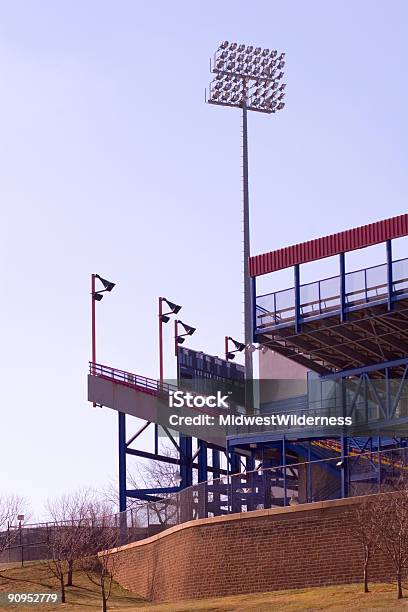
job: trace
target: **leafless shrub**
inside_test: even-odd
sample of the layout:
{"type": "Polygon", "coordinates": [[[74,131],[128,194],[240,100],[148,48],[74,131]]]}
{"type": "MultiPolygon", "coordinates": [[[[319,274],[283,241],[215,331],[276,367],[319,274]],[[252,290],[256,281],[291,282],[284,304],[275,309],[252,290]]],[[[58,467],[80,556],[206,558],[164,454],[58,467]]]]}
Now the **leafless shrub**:
{"type": "Polygon", "coordinates": [[[49,558],[47,562],[50,572],[59,582],[62,595],[62,602],[66,601],[66,586],[72,586],[75,562],[81,556],[83,533],[91,519],[96,502],[95,494],[90,489],[84,489],[74,493],[62,496],[47,503],[48,511],[53,520],[49,541],[49,558]],[[65,574],[67,578],[65,583],[65,574]]]}
{"type": "Polygon", "coordinates": [[[376,498],[369,497],[354,507],[352,519],[350,525],[353,536],[360,542],[363,550],[363,574],[364,592],[369,593],[368,582],[368,568],[370,559],[373,555],[378,547],[380,533],[381,513],[382,503],[376,498]]]}
{"type": "Polygon", "coordinates": [[[107,605],[111,592],[114,577],[118,569],[121,559],[120,555],[116,554],[116,550],[120,543],[120,530],[117,517],[105,514],[106,508],[101,505],[97,505],[92,508],[91,520],[88,520],[81,534],[80,568],[87,574],[89,580],[100,589],[102,608],[102,612],[107,612],[107,605]]]}
{"type": "Polygon", "coordinates": [[[403,588],[402,586],[403,578],[408,566],[408,489],[405,481],[398,491],[381,496],[381,507],[378,516],[378,547],[391,562],[394,568],[397,586],[397,596],[399,600],[403,597],[403,588]]]}
{"type": "MultiPolygon", "coordinates": [[[[0,556],[12,544],[19,532],[15,529],[18,525],[18,516],[24,514],[26,520],[30,519],[27,510],[27,503],[25,499],[17,495],[5,495],[0,494],[0,556]]],[[[3,580],[8,578],[2,575],[3,580]]]]}

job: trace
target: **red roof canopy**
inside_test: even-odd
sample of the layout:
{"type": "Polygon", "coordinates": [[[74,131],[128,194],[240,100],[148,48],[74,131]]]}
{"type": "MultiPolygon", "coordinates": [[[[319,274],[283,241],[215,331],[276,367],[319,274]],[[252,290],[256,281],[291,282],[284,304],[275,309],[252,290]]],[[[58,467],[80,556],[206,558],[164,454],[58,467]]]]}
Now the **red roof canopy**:
{"type": "Polygon", "coordinates": [[[251,257],[249,261],[249,270],[250,276],[254,277],[269,273],[296,265],[328,257],[380,243],[390,239],[408,235],[408,213],[398,216],[323,237],[251,257]]]}

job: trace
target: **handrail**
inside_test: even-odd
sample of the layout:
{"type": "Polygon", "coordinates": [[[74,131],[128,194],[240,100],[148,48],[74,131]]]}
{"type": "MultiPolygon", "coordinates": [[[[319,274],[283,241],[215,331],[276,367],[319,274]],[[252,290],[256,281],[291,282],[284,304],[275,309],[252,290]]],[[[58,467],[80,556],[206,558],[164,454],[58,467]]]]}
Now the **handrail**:
{"type": "Polygon", "coordinates": [[[167,394],[171,391],[176,391],[178,387],[169,383],[150,378],[102,364],[91,362],[89,362],[89,371],[91,375],[112,379],[128,386],[137,388],[145,392],[155,394],[163,393],[167,394]]]}
{"type": "MultiPolygon", "coordinates": [[[[349,276],[357,273],[371,270],[382,267],[387,265],[385,261],[384,263],[375,265],[367,268],[362,268],[357,270],[353,270],[346,272],[345,277],[349,276]]],[[[304,287],[312,285],[321,282],[323,282],[339,278],[341,275],[332,275],[334,276],[327,277],[306,283],[300,285],[300,287],[304,287]]],[[[281,293],[287,291],[293,290],[296,288],[293,286],[287,288],[274,292],[258,295],[257,294],[257,298],[266,297],[275,293],[281,293]]],[[[397,260],[393,260],[392,264],[400,263],[406,261],[408,264],[408,258],[402,258],[397,260]]]]}
{"type": "MultiPolygon", "coordinates": [[[[385,298],[388,292],[388,284],[386,278],[387,263],[345,273],[346,283],[346,288],[348,279],[358,278],[358,275],[364,274],[364,278],[361,282],[361,288],[350,287],[345,296],[347,308],[356,308],[370,302],[371,303],[385,298]],[[370,285],[367,277],[370,270],[383,270],[384,279],[378,279],[370,285]]],[[[285,323],[295,319],[295,304],[294,287],[256,296],[256,317],[261,327],[271,324],[285,323]],[[283,307],[279,309],[276,305],[279,298],[283,299],[283,307]],[[267,307],[260,305],[259,300],[263,305],[267,297],[273,304],[265,304],[267,307]],[[282,297],[286,294],[286,298],[282,297]]],[[[340,308],[340,283],[336,294],[322,297],[321,288],[329,281],[340,281],[340,275],[337,275],[300,285],[301,297],[304,290],[315,287],[319,298],[306,301],[301,300],[300,307],[302,317],[306,318],[335,309],[340,308]]],[[[408,276],[402,276],[400,270],[399,277],[394,277],[392,281],[394,295],[399,295],[405,291],[405,286],[400,287],[408,282],[408,276]]],[[[403,263],[408,265],[408,258],[393,261],[392,265],[403,263]]]]}

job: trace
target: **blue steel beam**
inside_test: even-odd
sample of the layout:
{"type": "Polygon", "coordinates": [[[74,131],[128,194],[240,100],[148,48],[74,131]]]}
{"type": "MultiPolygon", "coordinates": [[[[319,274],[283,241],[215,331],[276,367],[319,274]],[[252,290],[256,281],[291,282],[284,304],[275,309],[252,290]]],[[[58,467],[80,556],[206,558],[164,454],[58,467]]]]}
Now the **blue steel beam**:
{"type": "Polygon", "coordinates": [[[387,239],[386,244],[386,254],[387,268],[387,272],[388,304],[388,311],[392,310],[393,306],[393,273],[392,250],[392,241],[387,239]]]}
{"type": "Polygon", "coordinates": [[[345,263],[345,252],[339,254],[340,272],[340,319],[342,323],[346,321],[346,286],[345,263]]]}
{"type": "Polygon", "coordinates": [[[118,434],[119,456],[119,511],[122,512],[126,510],[126,417],[125,413],[118,412],[118,434]]]}
{"type": "Polygon", "coordinates": [[[180,492],[180,487],[176,486],[171,486],[169,487],[156,487],[141,489],[135,489],[127,490],[126,493],[128,497],[136,497],[140,495],[159,494],[171,494],[180,492]]]}
{"type": "Polygon", "coordinates": [[[180,464],[180,471],[181,481],[180,488],[183,489],[192,485],[192,470],[193,466],[192,453],[192,439],[191,437],[180,434],[179,439],[179,443],[181,452],[183,456],[183,460],[180,464]]]}
{"type": "Polygon", "coordinates": [[[301,322],[300,324],[301,319],[300,300],[300,268],[298,263],[294,267],[294,280],[295,302],[295,333],[299,333],[301,328],[301,322]]]}
{"type": "Polygon", "coordinates": [[[354,368],[340,371],[333,373],[333,374],[321,375],[319,377],[321,381],[334,380],[352,376],[358,376],[358,375],[388,368],[396,367],[408,364],[408,357],[404,357],[399,359],[387,361],[379,363],[362,366],[358,368],[354,368]]]}
{"type": "Polygon", "coordinates": [[[208,480],[208,474],[207,476],[208,471],[207,450],[207,444],[202,440],[197,441],[199,445],[198,458],[198,482],[204,482],[208,480]]]}
{"type": "Polygon", "coordinates": [[[257,326],[257,318],[256,311],[257,313],[256,298],[256,277],[252,277],[251,280],[251,288],[252,310],[252,342],[255,342],[255,334],[257,326]]]}

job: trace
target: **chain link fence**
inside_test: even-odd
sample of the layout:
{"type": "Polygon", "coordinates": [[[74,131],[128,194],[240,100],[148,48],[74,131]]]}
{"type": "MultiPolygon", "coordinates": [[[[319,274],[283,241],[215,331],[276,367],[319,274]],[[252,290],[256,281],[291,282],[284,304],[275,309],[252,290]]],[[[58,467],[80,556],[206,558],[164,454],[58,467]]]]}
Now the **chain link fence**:
{"type": "MultiPolygon", "coordinates": [[[[135,501],[127,511],[111,517],[117,532],[117,542],[123,544],[145,539],[173,526],[197,519],[268,508],[282,508],[286,506],[397,490],[403,483],[408,482],[408,448],[392,450],[355,453],[343,458],[339,457],[251,471],[227,476],[196,484],[177,493],[162,495],[158,501],[135,501]]],[[[7,538],[7,548],[1,547],[0,563],[17,563],[49,558],[53,539],[57,529],[78,528],[78,524],[72,523],[41,523],[19,527],[11,526],[0,535],[0,540],[7,538]]]]}

